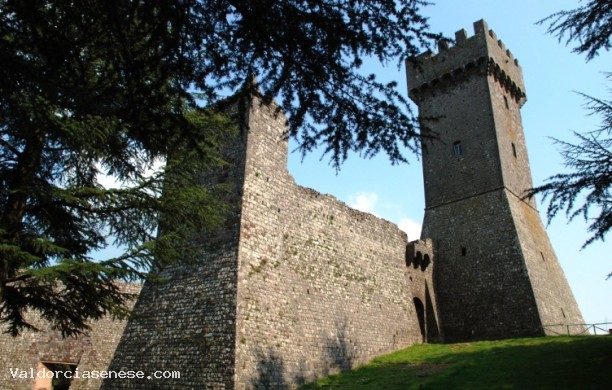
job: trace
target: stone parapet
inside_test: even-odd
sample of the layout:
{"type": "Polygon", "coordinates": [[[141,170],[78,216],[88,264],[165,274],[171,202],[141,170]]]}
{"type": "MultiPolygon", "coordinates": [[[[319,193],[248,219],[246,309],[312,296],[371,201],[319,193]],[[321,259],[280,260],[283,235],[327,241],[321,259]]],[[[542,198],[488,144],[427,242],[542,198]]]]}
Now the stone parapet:
{"type": "Polygon", "coordinates": [[[494,31],[488,29],[487,23],[482,19],[474,23],[474,35],[469,38],[465,29],[460,30],[455,33],[455,44],[451,45],[447,39],[439,41],[437,54],[429,51],[406,61],[408,87],[411,98],[418,100],[418,94],[433,85],[451,79],[469,69],[486,64],[489,74],[499,81],[521,105],[526,101],[526,95],[522,72],[519,62],[497,37],[494,31]]]}

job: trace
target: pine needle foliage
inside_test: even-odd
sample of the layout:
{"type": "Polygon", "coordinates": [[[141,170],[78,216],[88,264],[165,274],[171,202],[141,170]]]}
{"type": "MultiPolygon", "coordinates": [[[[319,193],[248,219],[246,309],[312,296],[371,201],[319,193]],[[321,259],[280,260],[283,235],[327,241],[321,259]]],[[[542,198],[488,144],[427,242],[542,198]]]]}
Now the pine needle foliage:
{"type": "MultiPolygon", "coordinates": [[[[187,248],[186,231],[192,228],[204,233],[218,224],[227,208],[216,194],[224,189],[200,185],[194,179],[195,172],[219,166],[218,143],[232,127],[226,118],[188,104],[187,93],[180,88],[180,80],[171,76],[177,64],[163,39],[156,39],[154,13],[115,19],[105,2],[84,2],[6,1],[0,8],[0,74],[0,319],[12,335],[32,326],[27,313],[33,310],[66,336],[88,329],[88,321],[107,315],[123,318],[128,313],[126,305],[132,297],[121,289],[118,281],[144,279],[154,260],[173,262],[184,258],[157,255],[169,243],[187,248]],[[94,261],[91,252],[106,248],[110,243],[126,249],[116,258],[94,261]],[[185,151],[159,172],[151,171],[156,160],[164,160],[170,152],[179,149],[185,151]],[[164,214],[171,214],[180,222],[158,234],[158,220],[164,214]],[[99,182],[101,174],[113,176],[119,183],[108,189],[99,182]],[[162,197],[165,192],[179,195],[162,197]]],[[[121,15],[129,9],[118,10],[121,15]]]]}
{"type": "Polygon", "coordinates": [[[304,153],[322,146],[337,169],[352,151],[367,156],[384,151],[394,163],[406,160],[405,151],[417,151],[419,125],[405,97],[395,90],[395,83],[381,83],[376,76],[360,73],[365,57],[400,66],[440,36],[431,33],[419,10],[428,3],[422,0],[177,0],[0,0],[0,319],[12,335],[32,326],[26,313],[33,310],[67,336],[85,331],[88,322],[106,315],[125,316],[128,297],[118,286],[117,281],[145,278],[154,261],[186,261],[194,231],[206,234],[221,224],[228,213],[227,188],[199,183],[193,178],[203,171],[217,169],[225,164],[220,155],[220,145],[234,127],[229,119],[201,107],[217,107],[222,113],[230,95],[258,92],[267,100],[276,99],[288,118],[289,134],[298,140],[304,153]],[[94,262],[89,253],[107,247],[109,237],[126,252],[115,258],[94,262]],[[100,183],[100,173],[115,177],[119,185],[109,189],[100,183]],[[151,168],[159,160],[168,161],[164,170],[151,172],[151,168]]]}
{"type": "Polygon", "coordinates": [[[572,51],[578,54],[586,54],[587,62],[599,54],[601,50],[609,51],[612,46],[610,39],[612,32],[612,1],[608,0],[590,0],[580,7],[570,10],[564,10],[553,14],[539,21],[538,24],[549,24],[547,32],[557,37],[560,42],[564,40],[567,45],[574,41],[577,44],[572,51]]]}
{"type": "Polygon", "coordinates": [[[592,236],[584,243],[583,247],[588,245],[597,240],[603,240],[612,227],[612,101],[599,99],[583,94],[586,101],[585,106],[591,115],[602,117],[602,123],[599,128],[589,132],[582,133],[574,132],[577,142],[570,142],[554,139],[555,143],[560,146],[565,166],[569,173],[556,174],[548,178],[547,183],[532,190],[531,195],[541,193],[548,202],[547,214],[549,221],[564,210],[569,220],[581,215],[589,224],[588,230],[592,236]]]}
{"type": "MultiPolygon", "coordinates": [[[[584,244],[583,248],[598,240],[603,240],[612,227],[612,101],[598,98],[585,94],[581,94],[586,100],[585,106],[589,114],[602,117],[602,125],[596,130],[585,132],[574,132],[577,142],[570,142],[554,139],[555,143],[560,146],[565,165],[569,172],[555,175],[548,178],[548,183],[530,190],[528,196],[540,193],[548,200],[547,216],[549,221],[564,209],[569,220],[581,215],[589,224],[588,230],[591,235],[584,244]]],[[[538,24],[549,23],[547,32],[556,36],[560,41],[565,40],[566,44],[577,43],[572,51],[579,54],[586,54],[586,60],[590,61],[603,50],[609,51],[612,46],[610,39],[612,35],[612,0],[591,0],[576,9],[557,12],[539,21],[538,24]]],[[[612,78],[612,73],[606,73],[608,79],[612,78]]]]}

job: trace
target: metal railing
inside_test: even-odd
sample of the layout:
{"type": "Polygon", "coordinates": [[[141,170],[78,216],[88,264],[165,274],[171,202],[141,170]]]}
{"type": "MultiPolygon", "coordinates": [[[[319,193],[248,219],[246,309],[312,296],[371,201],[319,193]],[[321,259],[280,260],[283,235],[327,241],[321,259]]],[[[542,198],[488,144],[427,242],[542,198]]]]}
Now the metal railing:
{"type": "Polygon", "coordinates": [[[602,322],[604,323],[586,324],[560,324],[542,325],[542,329],[546,335],[605,335],[612,334],[612,322],[602,322]]]}

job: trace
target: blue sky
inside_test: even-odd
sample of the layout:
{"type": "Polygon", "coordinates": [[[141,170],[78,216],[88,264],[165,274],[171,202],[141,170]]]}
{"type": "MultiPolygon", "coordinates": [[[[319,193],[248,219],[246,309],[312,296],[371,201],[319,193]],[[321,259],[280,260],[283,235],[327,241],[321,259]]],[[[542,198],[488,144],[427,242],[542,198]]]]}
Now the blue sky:
{"type": "MultiPolygon", "coordinates": [[[[577,8],[579,0],[437,0],[436,4],[425,8],[423,13],[429,17],[432,30],[453,37],[455,31],[464,28],[472,35],[474,21],[484,18],[519,61],[523,70],[528,102],[523,106],[522,114],[534,184],[541,185],[548,176],[564,171],[563,162],[551,137],[572,141],[572,130],[594,130],[600,123],[599,118],[590,116],[583,107],[584,99],[576,91],[608,99],[606,80],[602,72],[610,71],[612,53],[604,52],[587,64],[584,57],[571,53],[571,49],[545,33],[545,27],[534,25],[537,21],[559,10],[577,8]]],[[[315,151],[304,159],[296,152],[289,156],[289,169],[298,184],[331,194],[350,205],[375,214],[398,224],[406,229],[411,240],[418,237],[424,206],[423,187],[420,161],[411,156],[409,165],[391,166],[384,154],[365,161],[356,155],[350,157],[338,174],[328,163],[328,158],[315,151]]],[[[581,250],[582,245],[588,237],[585,221],[577,219],[568,224],[564,216],[558,216],[547,228],[553,245],[587,323],[612,322],[612,280],[606,280],[606,276],[612,269],[607,242],[597,242],[581,250]]],[[[364,71],[377,74],[380,78],[398,80],[400,90],[407,95],[404,69],[398,70],[394,63],[389,67],[371,65],[364,71]]],[[[544,218],[545,207],[538,198],[540,213],[544,218]]]]}
{"type": "MultiPolygon", "coordinates": [[[[534,24],[539,20],[559,10],[576,8],[580,4],[579,0],[438,0],[435,4],[425,8],[423,14],[429,17],[431,30],[453,38],[456,30],[466,29],[469,36],[473,35],[473,22],[483,18],[519,61],[522,66],[528,100],[521,110],[534,184],[541,185],[548,176],[564,171],[563,162],[551,137],[572,141],[572,131],[591,130],[601,125],[599,118],[590,116],[583,106],[585,100],[575,92],[581,92],[598,97],[609,98],[608,90],[612,83],[607,83],[603,72],[611,70],[612,53],[604,52],[587,64],[584,57],[571,53],[571,49],[545,33],[546,27],[534,24]]],[[[289,170],[298,184],[332,195],[353,207],[370,212],[395,223],[407,231],[410,240],[418,239],[424,210],[424,201],[421,163],[413,156],[409,156],[410,164],[391,166],[384,154],[368,160],[352,155],[338,173],[328,164],[328,158],[315,151],[304,158],[297,152],[290,154],[288,164],[289,170]]],[[[606,280],[606,276],[612,269],[607,242],[597,241],[581,251],[581,246],[588,239],[587,224],[579,218],[570,223],[560,214],[546,229],[587,323],[612,322],[612,280],[606,280]]],[[[398,89],[407,96],[405,69],[397,69],[395,63],[386,68],[372,63],[363,72],[377,74],[382,80],[398,80],[398,89]]],[[[117,255],[117,249],[111,247],[97,255],[103,257],[117,255]]],[[[546,206],[538,199],[540,213],[543,218],[546,206]]],[[[290,150],[296,146],[290,143],[290,150]]]]}

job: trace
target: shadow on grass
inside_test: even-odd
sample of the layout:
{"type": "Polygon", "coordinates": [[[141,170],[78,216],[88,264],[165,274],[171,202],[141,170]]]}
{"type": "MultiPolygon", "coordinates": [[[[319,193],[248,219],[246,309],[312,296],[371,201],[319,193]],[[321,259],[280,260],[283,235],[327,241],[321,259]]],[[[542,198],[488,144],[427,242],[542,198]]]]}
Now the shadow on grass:
{"type": "Polygon", "coordinates": [[[612,389],[612,337],[555,337],[493,341],[443,345],[419,345],[375,359],[369,364],[352,371],[319,380],[314,384],[306,385],[304,389],[490,389],[612,389]]]}

